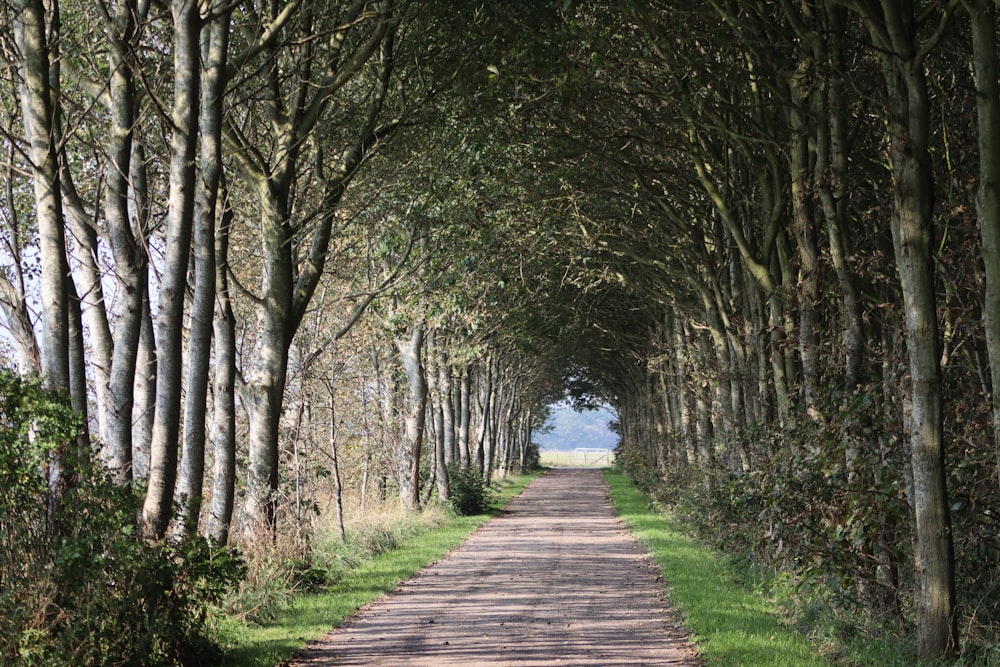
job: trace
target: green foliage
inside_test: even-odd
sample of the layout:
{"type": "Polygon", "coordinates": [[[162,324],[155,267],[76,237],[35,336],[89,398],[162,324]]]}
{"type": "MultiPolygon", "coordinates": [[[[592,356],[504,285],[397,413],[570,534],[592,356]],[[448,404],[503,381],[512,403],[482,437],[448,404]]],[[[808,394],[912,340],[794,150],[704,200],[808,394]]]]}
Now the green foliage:
{"type": "MultiPolygon", "coordinates": [[[[805,630],[853,665],[912,665],[915,595],[910,511],[904,472],[909,466],[906,436],[882,405],[873,405],[875,390],[860,392],[853,403],[840,410],[828,405],[825,413],[834,416],[820,423],[800,414],[794,429],[762,424],[743,430],[730,445],[713,444],[715,457],[708,463],[658,468],[643,448],[620,446],[616,462],[632,479],[670,509],[678,525],[707,544],[727,554],[740,575],[764,591],[786,601],[789,612],[805,630]],[[749,472],[734,464],[739,452],[750,464],[749,472]]],[[[955,448],[950,457],[952,527],[955,533],[957,586],[960,598],[969,602],[961,621],[963,665],[989,664],[995,651],[1000,587],[994,566],[1000,543],[989,521],[996,482],[994,461],[972,445],[955,448]]],[[[950,423],[955,432],[971,433],[989,431],[983,416],[969,412],[969,424],[950,423]]],[[[677,451],[682,444],[669,438],[661,443],[665,451],[677,451]]]]}
{"type": "Polygon", "coordinates": [[[462,516],[468,516],[490,512],[495,506],[497,499],[497,494],[481,473],[470,467],[463,469],[452,464],[449,468],[450,498],[449,502],[456,513],[462,516]]]}
{"type": "MultiPolygon", "coordinates": [[[[641,491],[649,492],[659,488],[661,483],[657,469],[648,461],[646,456],[635,448],[626,446],[620,443],[615,450],[615,458],[616,466],[624,472],[641,491]]],[[[674,485],[663,485],[663,488],[672,489],[674,485]]]]}
{"type": "MultiPolygon", "coordinates": [[[[899,434],[882,424],[879,438],[860,438],[857,434],[871,432],[872,427],[854,406],[825,426],[803,419],[795,431],[763,426],[745,430],[736,446],[762,457],[747,473],[726,465],[723,451],[713,464],[686,471],[687,479],[669,479],[656,486],[658,496],[673,507],[686,524],[724,551],[741,554],[768,567],[791,572],[801,589],[824,589],[827,602],[855,611],[859,608],[880,609],[888,616],[896,616],[903,604],[900,580],[911,560],[909,536],[904,529],[909,520],[903,477],[890,472],[905,467],[899,434]]],[[[639,478],[649,482],[650,471],[634,462],[639,478]]]]}
{"type": "Polygon", "coordinates": [[[525,454],[524,469],[520,472],[525,473],[529,473],[541,470],[541,455],[539,447],[536,443],[532,442],[527,445],[525,454]]]}
{"type": "Polygon", "coordinates": [[[201,633],[207,605],[244,575],[241,557],[197,539],[182,544],[146,543],[138,535],[134,525],[141,504],[131,489],[115,486],[98,466],[82,460],[73,461],[74,479],[62,498],[61,511],[49,513],[49,488],[43,474],[49,451],[74,440],[80,422],[61,398],[44,390],[36,379],[23,380],[11,371],[0,370],[0,485],[0,527],[4,536],[0,553],[0,662],[6,665],[163,665],[198,664],[195,658],[211,662],[213,653],[201,633]]]}

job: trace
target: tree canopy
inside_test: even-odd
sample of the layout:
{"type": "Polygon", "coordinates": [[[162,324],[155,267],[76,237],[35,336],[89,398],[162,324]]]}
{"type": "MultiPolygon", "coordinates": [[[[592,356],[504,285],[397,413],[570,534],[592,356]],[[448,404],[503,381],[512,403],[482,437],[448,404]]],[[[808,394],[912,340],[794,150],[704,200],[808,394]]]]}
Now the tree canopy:
{"type": "Polygon", "coordinates": [[[987,0],[897,0],[550,2],[355,0],[328,3],[101,0],[95,3],[4,2],[3,180],[0,306],[10,364],[66,394],[85,425],[79,437],[50,448],[45,468],[48,513],[57,512],[81,459],[92,459],[144,499],[138,530],[147,540],[250,540],[303,521],[304,494],[327,489],[330,440],[338,485],[378,481],[412,510],[448,493],[449,470],[476,470],[484,479],[529,465],[536,430],[559,399],[608,403],[619,416],[618,463],[720,544],[826,591],[823,599],[846,613],[863,609],[912,630],[918,655],[933,659],[997,641],[996,515],[1000,510],[1000,371],[997,30],[996,6],[987,0]]]}

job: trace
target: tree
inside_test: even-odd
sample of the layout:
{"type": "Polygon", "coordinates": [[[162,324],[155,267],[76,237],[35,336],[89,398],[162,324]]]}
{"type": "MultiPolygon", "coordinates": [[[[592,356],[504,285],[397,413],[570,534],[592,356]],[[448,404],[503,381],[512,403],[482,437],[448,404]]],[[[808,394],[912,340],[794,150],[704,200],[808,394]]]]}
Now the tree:
{"type": "Polygon", "coordinates": [[[920,592],[917,608],[918,654],[921,658],[935,658],[954,654],[958,645],[953,550],[950,511],[945,474],[941,377],[932,242],[933,171],[929,154],[929,99],[924,69],[926,57],[942,35],[951,13],[947,10],[927,17],[937,19],[930,37],[922,38],[915,3],[884,2],[853,6],[863,16],[880,60],[886,83],[887,128],[893,179],[893,211],[890,222],[906,317],[906,341],[909,363],[912,404],[909,427],[913,475],[913,506],[916,523],[916,563],[920,592]]]}
{"type": "Polygon", "coordinates": [[[993,3],[977,0],[966,0],[964,4],[970,16],[977,94],[977,107],[980,172],[976,204],[982,238],[982,251],[985,274],[985,301],[983,310],[987,349],[990,361],[994,433],[998,465],[1000,467],[1000,392],[995,388],[1000,387],[1000,160],[1000,87],[997,82],[999,72],[996,38],[996,10],[993,3]]]}
{"type": "MultiPolygon", "coordinates": [[[[52,48],[50,37],[58,41],[60,17],[47,15],[42,0],[24,0],[14,6],[14,37],[20,52],[21,96],[24,129],[35,202],[34,210],[38,230],[41,271],[40,299],[42,328],[41,361],[46,389],[69,393],[71,389],[70,343],[70,276],[67,256],[62,192],[60,183],[57,139],[60,135],[54,100],[58,79],[58,58],[51,58],[52,48]]],[[[56,514],[70,476],[68,442],[52,450],[49,464],[50,514],[56,514]]]]}
{"type": "Polygon", "coordinates": [[[278,431],[287,376],[288,350],[323,273],[342,197],[360,165],[385,132],[380,120],[393,71],[394,40],[403,7],[394,2],[355,2],[342,7],[309,7],[285,30],[301,30],[303,35],[327,34],[329,49],[310,39],[285,57],[285,48],[276,39],[277,30],[285,27],[290,6],[265,18],[265,40],[247,36],[245,43],[255,46],[235,62],[260,64],[262,96],[246,100],[249,109],[240,118],[230,115],[223,132],[228,151],[238,164],[240,177],[256,199],[261,236],[261,295],[254,300],[260,323],[256,350],[244,373],[243,396],[250,418],[248,489],[244,511],[249,526],[274,524],[274,496],[278,486],[278,431]],[[314,211],[296,211],[295,195],[302,153],[311,138],[316,141],[314,177],[322,191],[314,211]],[[330,137],[318,133],[319,128],[335,126],[328,113],[340,95],[344,99],[342,111],[353,115],[340,145],[326,143],[330,137]]]}
{"type": "Polygon", "coordinates": [[[399,483],[401,500],[407,508],[413,510],[420,507],[420,466],[425,426],[428,390],[422,357],[425,335],[424,324],[418,323],[412,326],[408,336],[397,338],[395,342],[401,359],[407,382],[406,410],[403,415],[404,423],[404,436],[398,447],[399,483]]]}
{"type": "MultiPolygon", "coordinates": [[[[216,265],[218,254],[225,263],[225,254],[216,246],[216,238],[225,246],[228,241],[227,214],[220,205],[219,196],[222,189],[222,114],[231,9],[217,2],[208,23],[201,28],[200,47],[203,68],[199,135],[201,159],[194,227],[195,283],[193,289],[190,332],[188,339],[188,373],[185,398],[183,444],[178,484],[175,494],[179,508],[176,535],[182,539],[197,532],[204,476],[209,363],[211,354],[216,292],[225,300],[225,275],[220,275],[216,265]]],[[[217,359],[222,375],[216,404],[219,446],[219,506],[213,514],[219,525],[228,524],[232,512],[233,466],[228,463],[234,444],[227,425],[233,418],[232,387],[228,374],[232,361],[227,355],[228,332],[223,325],[216,330],[219,340],[217,359]]],[[[224,544],[226,535],[221,528],[216,528],[214,537],[224,544]]]]}
{"type": "Polygon", "coordinates": [[[200,107],[200,19],[198,3],[194,0],[174,0],[170,6],[173,25],[174,92],[171,117],[169,185],[164,265],[165,270],[157,316],[157,337],[158,369],[156,379],[156,403],[151,444],[150,469],[146,498],[142,510],[143,529],[147,536],[160,538],[165,534],[172,514],[172,503],[176,480],[181,416],[182,374],[183,370],[182,331],[178,324],[183,318],[195,204],[195,170],[198,135],[198,114],[200,107]]]}

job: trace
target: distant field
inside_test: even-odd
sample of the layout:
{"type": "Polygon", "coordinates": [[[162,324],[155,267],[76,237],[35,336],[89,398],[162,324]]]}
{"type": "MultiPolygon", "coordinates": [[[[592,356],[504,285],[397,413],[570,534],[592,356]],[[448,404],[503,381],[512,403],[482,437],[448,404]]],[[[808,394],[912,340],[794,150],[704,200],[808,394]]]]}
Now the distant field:
{"type": "Polygon", "coordinates": [[[540,455],[541,465],[551,467],[600,467],[609,466],[614,463],[614,451],[609,449],[581,449],[566,451],[542,451],[540,455]]]}

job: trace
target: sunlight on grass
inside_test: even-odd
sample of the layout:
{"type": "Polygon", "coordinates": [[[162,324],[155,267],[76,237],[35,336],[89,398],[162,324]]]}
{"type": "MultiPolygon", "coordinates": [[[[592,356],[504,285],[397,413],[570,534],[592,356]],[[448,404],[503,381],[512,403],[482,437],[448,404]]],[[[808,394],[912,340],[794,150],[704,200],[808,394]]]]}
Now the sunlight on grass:
{"type": "MultiPolygon", "coordinates": [[[[286,660],[308,643],[321,637],[361,607],[392,591],[401,583],[457,547],[477,528],[493,516],[484,514],[470,517],[448,517],[443,524],[436,518],[423,528],[402,536],[396,548],[360,562],[346,571],[340,579],[321,592],[297,595],[289,608],[279,613],[275,620],[260,626],[249,624],[233,618],[222,619],[218,624],[218,638],[227,651],[223,665],[234,667],[272,667],[286,660]]],[[[522,490],[537,476],[513,476],[498,482],[501,507],[522,490]]],[[[363,520],[357,519],[352,527],[358,530],[364,530],[363,520]]]]}
{"type": "Polygon", "coordinates": [[[681,614],[685,624],[701,652],[707,667],[754,666],[805,667],[828,664],[816,654],[807,639],[782,623],[774,605],[767,600],[743,589],[733,581],[731,573],[723,561],[673,528],[669,517],[649,509],[649,500],[619,472],[606,469],[605,476],[611,486],[612,499],[619,514],[636,538],[645,544],[660,567],[667,584],[671,602],[681,614]]]}

